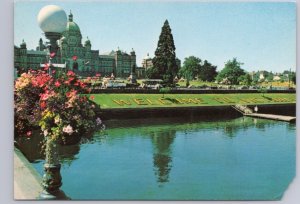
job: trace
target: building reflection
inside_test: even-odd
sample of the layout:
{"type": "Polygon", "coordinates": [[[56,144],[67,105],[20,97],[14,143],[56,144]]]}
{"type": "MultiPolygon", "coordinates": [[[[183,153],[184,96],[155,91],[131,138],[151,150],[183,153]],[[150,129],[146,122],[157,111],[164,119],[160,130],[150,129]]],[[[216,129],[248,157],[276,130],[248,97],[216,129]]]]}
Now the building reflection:
{"type": "Polygon", "coordinates": [[[172,143],[173,143],[176,136],[176,131],[174,130],[166,130],[168,131],[156,132],[152,132],[151,135],[151,139],[153,146],[153,163],[155,175],[157,176],[157,181],[160,183],[165,183],[169,181],[169,176],[172,166],[172,143]]]}

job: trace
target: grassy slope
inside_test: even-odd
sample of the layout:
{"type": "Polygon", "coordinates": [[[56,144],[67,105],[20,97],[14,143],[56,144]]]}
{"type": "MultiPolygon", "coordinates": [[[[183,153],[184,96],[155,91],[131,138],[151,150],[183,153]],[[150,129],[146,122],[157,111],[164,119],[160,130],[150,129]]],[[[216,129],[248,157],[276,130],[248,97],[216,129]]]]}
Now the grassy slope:
{"type": "Polygon", "coordinates": [[[296,94],[264,94],[264,96],[260,93],[251,94],[253,93],[249,94],[165,94],[162,100],[162,94],[93,94],[95,98],[94,101],[102,107],[100,108],[138,108],[161,107],[176,107],[199,106],[212,106],[223,105],[244,104],[269,104],[292,103],[296,103],[296,94]],[[120,99],[125,101],[129,104],[124,104],[120,105],[112,100],[117,100],[120,104],[120,99]]]}

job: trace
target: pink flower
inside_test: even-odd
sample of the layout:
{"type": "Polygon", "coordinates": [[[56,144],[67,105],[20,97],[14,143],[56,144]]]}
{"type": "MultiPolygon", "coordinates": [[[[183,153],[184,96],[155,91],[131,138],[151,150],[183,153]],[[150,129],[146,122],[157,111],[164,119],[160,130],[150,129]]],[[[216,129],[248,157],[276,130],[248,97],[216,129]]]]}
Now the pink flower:
{"type": "Polygon", "coordinates": [[[52,52],[51,54],[50,52],[50,57],[53,58],[55,57],[56,53],[52,52]]]}
{"type": "Polygon", "coordinates": [[[76,95],[77,93],[77,91],[76,90],[72,90],[68,92],[67,91],[66,95],[69,99],[70,98],[76,95]]]}
{"type": "Polygon", "coordinates": [[[67,125],[69,126],[64,126],[63,128],[63,132],[67,133],[67,134],[71,135],[74,131],[71,125],[67,125]]]}
{"type": "Polygon", "coordinates": [[[77,56],[76,55],[71,58],[75,61],[77,60],[77,56]]]}
{"type": "Polygon", "coordinates": [[[67,73],[67,76],[75,76],[75,73],[73,71],[69,70],[67,73]]]}
{"type": "Polygon", "coordinates": [[[96,123],[98,126],[102,124],[102,120],[98,117],[97,116],[96,123]]]}
{"type": "Polygon", "coordinates": [[[58,81],[56,81],[55,84],[56,87],[58,87],[62,84],[58,81]]]}
{"type": "Polygon", "coordinates": [[[32,131],[28,131],[26,134],[28,138],[29,137],[32,135],[32,131]]]}
{"type": "Polygon", "coordinates": [[[96,77],[100,77],[102,75],[100,73],[96,73],[96,77]]]}

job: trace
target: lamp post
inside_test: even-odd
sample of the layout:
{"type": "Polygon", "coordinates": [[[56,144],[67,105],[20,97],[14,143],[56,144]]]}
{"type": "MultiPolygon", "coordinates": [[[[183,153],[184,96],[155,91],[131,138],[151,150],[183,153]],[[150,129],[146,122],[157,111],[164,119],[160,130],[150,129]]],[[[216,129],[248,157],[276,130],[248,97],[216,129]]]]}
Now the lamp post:
{"type": "MultiPolygon", "coordinates": [[[[40,198],[49,200],[60,199],[67,199],[63,192],[59,189],[62,184],[61,180],[62,180],[60,172],[61,164],[60,166],[58,151],[58,147],[55,141],[50,136],[46,136],[46,155],[45,159],[43,180],[42,181],[43,191],[40,195],[40,198]]],[[[57,53],[58,49],[57,40],[60,39],[62,32],[66,29],[67,23],[67,17],[65,11],[61,8],[55,5],[47,5],[41,9],[37,17],[38,24],[48,40],[50,41],[49,50],[50,53],[49,58],[49,67],[51,67],[52,60],[52,53],[57,53]]],[[[51,68],[50,73],[51,75],[51,68]]]]}

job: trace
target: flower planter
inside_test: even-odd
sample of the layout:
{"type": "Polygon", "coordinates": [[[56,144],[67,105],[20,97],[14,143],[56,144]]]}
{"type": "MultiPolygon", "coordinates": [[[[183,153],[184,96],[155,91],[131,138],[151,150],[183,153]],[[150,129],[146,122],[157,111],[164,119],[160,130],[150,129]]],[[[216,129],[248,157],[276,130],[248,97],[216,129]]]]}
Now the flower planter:
{"type": "Polygon", "coordinates": [[[62,145],[73,145],[79,143],[81,139],[81,134],[74,134],[70,135],[64,134],[60,139],[59,137],[58,143],[62,145]]]}

